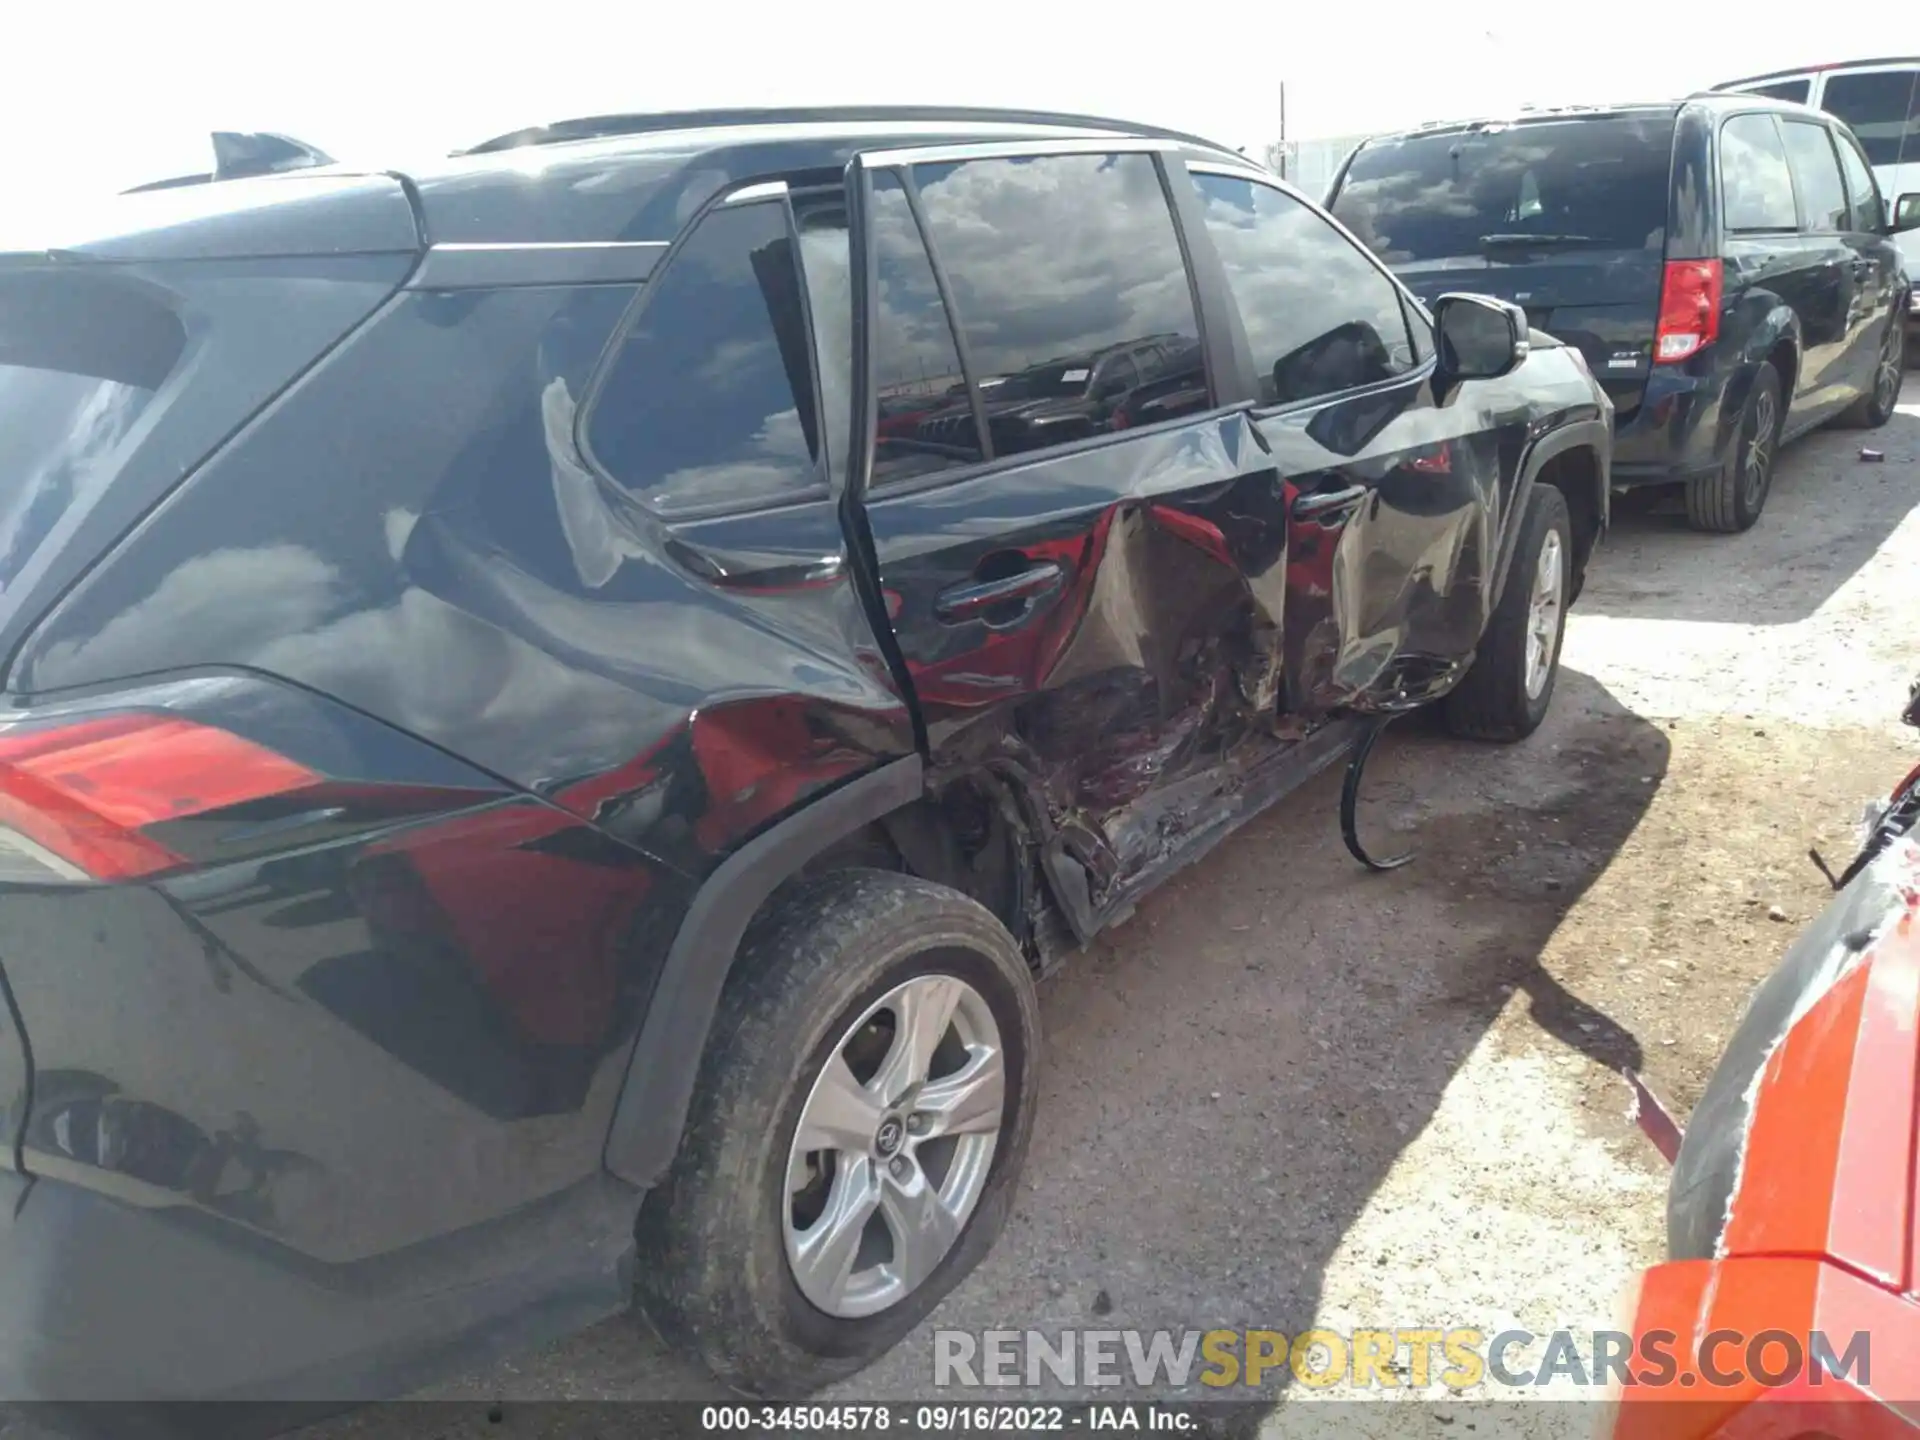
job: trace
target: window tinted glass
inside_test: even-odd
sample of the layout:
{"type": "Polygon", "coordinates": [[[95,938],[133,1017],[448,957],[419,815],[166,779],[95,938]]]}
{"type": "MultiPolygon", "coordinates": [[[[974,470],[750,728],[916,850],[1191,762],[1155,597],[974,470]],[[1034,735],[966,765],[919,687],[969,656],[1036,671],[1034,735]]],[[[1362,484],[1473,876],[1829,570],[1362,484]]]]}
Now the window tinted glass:
{"type": "Polygon", "coordinates": [[[656,511],[673,514],[711,506],[777,502],[820,484],[819,451],[801,295],[783,203],[765,202],[720,208],[709,214],[649,286],[638,318],[603,382],[587,429],[591,448],[604,469],[656,511]]]}
{"type": "Polygon", "coordinates": [[[1920,69],[1859,74],[1830,75],[1826,81],[1821,102],[1824,109],[1845,121],[1862,143],[1873,166],[1892,165],[1920,159],[1920,69]]]}
{"type": "Polygon", "coordinates": [[[1811,84],[1810,79],[1803,78],[1741,87],[1741,93],[1749,93],[1804,104],[1809,100],[1811,84]]]}
{"type": "Polygon", "coordinates": [[[1732,230],[1794,230],[1798,222],[1790,171],[1771,115],[1746,115],[1729,120],[1721,129],[1721,173],[1726,226],[1732,230]]]}
{"type": "Polygon", "coordinates": [[[1670,114],[1522,124],[1483,132],[1415,135],[1368,143],[1355,154],[1331,208],[1336,216],[1389,264],[1478,255],[1505,235],[1568,237],[1564,242],[1620,250],[1664,247],[1673,123],[1670,114]]]}
{"type": "Polygon", "coordinates": [[[1835,136],[1835,147],[1840,157],[1847,193],[1851,203],[1854,229],[1860,231],[1877,231],[1884,222],[1882,203],[1873,175],[1854,144],[1843,133],[1835,136]]]}
{"type": "Polygon", "coordinates": [[[877,418],[872,484],[879,485],[981,461],[983,453],[955,342],[925,247],[899,177],[885,172],[874,179],[872,222],[877,284],[874,347],[877,418]]]}
{"type": "Polygon", "coordinates": [[[182,354],[186,335],[176,316],[140,291],[85,276],[61,277],[30,273],[0,280],[0,591],[10,584],[69,512],[105,490],[128,457],[127,437],[182,354]]]}
{"type": "Polygon", "coordinates": [[[1284,404],[1376,382],[1408,370],[1416,363],[1398,290],[1363,254],[1311,209],[1283,191],[1247,179],[1198,173],[1192,177],[1202,199],[1207,230],[1222,259],[1248,337],[1264,403],[1284,404]]]}
{"type": "Polygon", "coordinates": [[[849,230],[843,194],[836,192],[829,194],[795,194],[792,199],[814,339],[814,349],[823,418],[824,447],[837,472],[844,470],[851,434],[852,360],[852,302],[849,230]]]}
{"type": "Polygon", "coordinates": [[[947,276],[997,456],[1025,452],[1111,430],[1165,420],[1206,408],[1209,400],[1190,286],[1164,192],[1150,156],[1099,154],[982,160],[917,167],[915,175],[932,245],[947,276]],[[1095,376],[1114,351],[1135,352],[1150,343],[1164,344],[1172,358],[1154,378],[1116,395],[1095,395],[1095,376]]]}
{"type": "Polygon", "coordinates": [[[1843,230],[1848,228],[1848,208],[1838,163],[1825,126],[1806,122],[1783,121],[1781,129],[1794,181],[1798,189],[1803,220],[1807,229],[1819,231],[1843,230]]]}

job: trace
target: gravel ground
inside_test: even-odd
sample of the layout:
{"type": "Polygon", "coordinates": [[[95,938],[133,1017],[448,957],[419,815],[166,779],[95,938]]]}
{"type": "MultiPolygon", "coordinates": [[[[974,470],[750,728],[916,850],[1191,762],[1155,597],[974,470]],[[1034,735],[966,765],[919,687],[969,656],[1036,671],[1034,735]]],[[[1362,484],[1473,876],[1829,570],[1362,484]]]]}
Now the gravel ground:
{"type": "MultiPolygon", "coordinates": [[[[1326,776],[1145,902],[1135,918],[1043,988],[1048,1054],[1038,1126],[1017,1211],[995,1252],[924,1328],[850,1385],[839,1398],[924,1398],[932,1392],[933,1327],[1354,1328],[1419,1326],[1589,1330],[1614,1324],[1623,1285],[1662,1253],[1664,1165],[1628,1121],[1618,1066],[1638,1067],[1682,1115],[1695,1100],[1751,989],[1824,897],[1806,848],[1848,854],[1861,808],[1910,766],[1917,747],[1896,717],[1920,658],[1910,590],[1920,554],[1920,379],[1910,379],[1900,415],[1870,440],[1887,462],[1860,463],[1858,433],[1820,433],[1787,449],[1764,521],[1744,537],[1704,537],[1646,504],[1625,507],[1573,614],[1554,712],[1532,741],[1510,749],[1470,747],[1408,725],[1381,744],[1361,822],[1380,848],[1403,842],[1419,858],[1392,875],[1363,873],[1338,843],[1338,774],[1326,776]]],[[[623,1320],[435,1393],[477,1399],[712,1397],[710,1385],[623,1320]]],[[[1566,1433],[1591,1426],[1588,1406],[1500,1406],[1460,1430],[1566,1433]]],[[[1435,1407],[1400,1408],[1342,1406],[1339,1434],[1435,1433],[1435,1407]]],[[[1339,1386],[1262,1410],[1266,1434],[1328,1433],[1317,1401],[1355,1396],[1339,1386]]],[[[419,1433],[389,1411],[335,1423],[328,1434],[419,1433]]]]}

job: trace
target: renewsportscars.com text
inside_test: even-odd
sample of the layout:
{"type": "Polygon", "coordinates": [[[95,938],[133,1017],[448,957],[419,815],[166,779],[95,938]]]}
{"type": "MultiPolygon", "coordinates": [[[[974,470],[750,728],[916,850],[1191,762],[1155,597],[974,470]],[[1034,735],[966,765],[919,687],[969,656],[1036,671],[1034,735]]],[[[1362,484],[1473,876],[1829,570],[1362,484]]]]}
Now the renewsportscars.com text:
{"type": "Polygon", "coordinates": [[[1216,1388],[1296,1383],[1316,1388],[1422,1389],[1435,1385],[1460,1393],[1481,1387],[1736,1386],[1755,1381],[1769,1387],[1842,1378],[1864,1387],[1871,1382],[1871,1338],[1865,1331],[1831,1338],[1818,1330],[1802,1336],[1783,1330],[1710,1332],[1700,1340],[1697,1366],[1683,1366],[1680,1338],[1672,1332],[1558,1331],[1543,1335],[1517,1330],[1398,1328],[1338,1332],[1318,1328],[1293,1334],[1265,1329],[1192,1331],[1105,1330],[934,1332],[933,1384],[940,1388],[1039,1386],[1177,1388],[1193,1383],[1216,1388]]]}

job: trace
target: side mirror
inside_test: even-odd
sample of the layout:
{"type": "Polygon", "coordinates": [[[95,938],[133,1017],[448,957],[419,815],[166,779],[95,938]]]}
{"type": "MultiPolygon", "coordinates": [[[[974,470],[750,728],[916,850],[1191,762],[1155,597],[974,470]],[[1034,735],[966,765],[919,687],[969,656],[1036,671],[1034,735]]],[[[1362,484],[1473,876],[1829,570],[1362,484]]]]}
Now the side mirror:
{"type": "Polygon", "coordinates": [[[1512,304],[1489,297],[1470,294],[1449,294],[1439,297],[1433,308],[1438,351],[1438,369],[1447,380],[1499,378],[1515,369],[1529,354],[1529,327],[1524,312],[1512,304]]]}
{"type": "Polygon", "coordinates": [[[1893,220],[1891,228],[1892,233],[1900,233],[1920,229],[1920,192],[1910,192],[1900,196],[1894,205],[1893,220]]]}

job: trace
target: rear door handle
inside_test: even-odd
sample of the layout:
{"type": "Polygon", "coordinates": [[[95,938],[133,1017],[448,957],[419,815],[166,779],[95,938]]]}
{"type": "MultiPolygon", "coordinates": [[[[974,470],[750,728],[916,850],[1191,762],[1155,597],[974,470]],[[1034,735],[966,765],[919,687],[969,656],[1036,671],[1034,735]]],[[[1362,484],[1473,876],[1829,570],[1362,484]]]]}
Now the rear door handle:
{"type": "Polygon", "coordinates": [[[1339,490],[1307,494],[1297,498],[1292,508],[1292,516],[1299,521],[1324,520],[1340,512],[1352,509],[1363,501],[1369,492],[1365,485],[1355,485],[1339,490]]]}
{"type": "Polygon", "coordinates": [[[1065,576],[1061,566],[1053,562],[1040,562],[1012,575],[984,581],[970,581],[944,589],[935,599],[934,612],[938,621],[953,624],[981,618],[995,607],[1017,601],[1034,601],[1060,587],[1065,576]]]}

